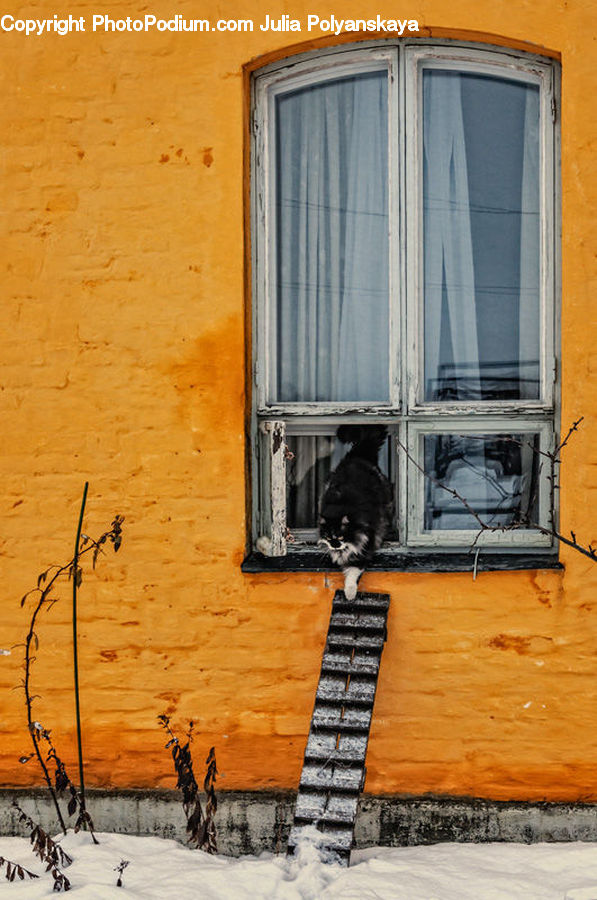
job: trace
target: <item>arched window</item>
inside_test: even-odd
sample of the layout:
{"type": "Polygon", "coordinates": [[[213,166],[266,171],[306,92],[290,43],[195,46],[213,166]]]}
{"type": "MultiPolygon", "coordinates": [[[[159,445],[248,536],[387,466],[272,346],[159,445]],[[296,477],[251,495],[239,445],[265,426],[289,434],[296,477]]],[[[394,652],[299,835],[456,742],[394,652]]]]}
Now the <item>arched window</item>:
{"type": "Polygon", "coordinates": [[[554,501],[543,453],[554,445],[556,397],[555,335],[557,282],[557,64],[549,59],[493,47],[417,41],[340,47],[279,62],[255,74],[253,85],[252,215],[254,423],[254,540],[267,535],[269,554],[306,559],[316,536],[317,501],[327,475],[346,450],[333,439],[339,422],[386,422],[389,436],[381,460],[396,489],[396,527],[383,558],[386,568],[439,549],[456,554],[475,544],[487,555],[536,553],[538,558],[551,550],[552,538],[540,530],[549,526],[554,501]],[[479,520],[491,527],[479,534],[479,520]]]}

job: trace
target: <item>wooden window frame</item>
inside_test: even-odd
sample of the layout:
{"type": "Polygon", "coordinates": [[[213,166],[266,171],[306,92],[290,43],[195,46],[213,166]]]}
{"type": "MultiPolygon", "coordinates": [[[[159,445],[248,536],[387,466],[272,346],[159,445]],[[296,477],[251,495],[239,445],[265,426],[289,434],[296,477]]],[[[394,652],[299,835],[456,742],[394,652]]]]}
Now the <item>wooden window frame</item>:
{"type": "MultiPolygon", "coordinates": [[[[252,82],[251,159],[253,307],[253,403],[251,430],[253,484],[250,547],[261,537],[268,536],[271,557],[289,557],[304,554],[314,533],[306,529],[287,542],[285,433],[312,434],[327,432],[341,421],[385,421],[416,462],[421,465],[421,435],[434,432],[505,433],[539,432],[542,450],[554,445],[559,416],[558,368],[559,322],[560,262],[559,134],[556,123],[559,106],[559,66],[554,60],[502,47],[458,43],[448,40],[419,39],[338,46],[281,60],[255,73],[252,82]],[[423,399],[422,232],[421,122],[422,70],[429,68],[447,68],[521,80],[539,86],[541,119],[541,273],[541,341],[540,399],[534,400],[427,402],[423,399]],[[275,215],[270,181],[275,161],[272,126],[275,97],[282,91],[351,74],[385,68],[388,73],[388,93],[390,290],[390,360],[398,360],[390,372],[390,402],[370,405],[342,403],[280,403],[272,402],[270,368],[275,351],[270,305],[275,274],[275,215]]],[[[396,568],[403,568],[405,556],[439,551],[460,552],[474,541],[490,553],[502,551],[512,556],[536,554],[537,565],[546,565],[546,553],[558,557],[551,536],[527,529],[482,534],[466,531],[423,532],[421,473],[403,452],[395,452],[397,541],[386,546],[386,558],[396,557],[396,568]]],[[[549,486],[541,475],[540,524],[547,527],[549,486]]]]}

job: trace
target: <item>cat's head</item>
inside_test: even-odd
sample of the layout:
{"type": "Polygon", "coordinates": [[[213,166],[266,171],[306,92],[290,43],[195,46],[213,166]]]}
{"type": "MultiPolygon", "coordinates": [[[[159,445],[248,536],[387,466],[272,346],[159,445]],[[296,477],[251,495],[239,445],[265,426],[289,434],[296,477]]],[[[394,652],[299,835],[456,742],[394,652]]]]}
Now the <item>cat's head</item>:
{"type": "Polygon", "coordinates": [[[352,559],[360,554],[367,542],[367,537],[365,533],[356,523],[352,522],[348,514],[330,508],[322,510],[319,521],[319,537],[318,545],[329,554],[333,562],[339,565],[345,565],[352,559]]]}

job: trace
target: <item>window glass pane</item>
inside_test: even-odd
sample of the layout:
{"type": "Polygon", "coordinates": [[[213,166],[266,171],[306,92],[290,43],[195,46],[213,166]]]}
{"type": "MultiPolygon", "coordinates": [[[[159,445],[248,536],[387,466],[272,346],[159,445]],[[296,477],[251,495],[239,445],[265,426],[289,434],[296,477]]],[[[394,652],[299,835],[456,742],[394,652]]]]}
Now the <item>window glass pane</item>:
{"type": "Polygon", "coordinates": [[[432,434],[424,436],[424,469],[429,478],[425,478],[425,530],[479,530],[480,524],[462,501],[463,498],[487,526],[529,526],[538,521],[539,509],[539,434],[490,435],[432,434]],[[456,492],[462,499],[452,496],[439,485],[456,492]]]}
{"type": "MultiPolygon", "coordinates": [[[[286,443],[291,455],[287,460],[287,524],[289,529],[302,528],[314,529],[318,527],[318,518],[319,502],[324,490],[328,476],[350,449],[350,445],[344,444],[337,440],[334,434],[321,436],[303,435],[286,437],[286,443]]],[[[379,467],[391,482],[390,465],[390,439],[389,436],[379,454],[379,467]]]]}
{"type": "Polygon", "coordinates": [[[430,401],[512,399],[539,399],[540,269],[540,135],[539,86],[495,77],[431,69],[423,72],[424,172],[423,176],[424,242],[425,399],[430,401]]]}
{"type": "Polygon", "coordinates": [[[388,350],[389,334],[388,297],[387,72],[381,71],[335,80],[276,96],[275,250],[275,301],[270,305],[271,331],[275,345],[270,381],[270,402],[326,401],[387,402],[389,397],[388,350]]]}

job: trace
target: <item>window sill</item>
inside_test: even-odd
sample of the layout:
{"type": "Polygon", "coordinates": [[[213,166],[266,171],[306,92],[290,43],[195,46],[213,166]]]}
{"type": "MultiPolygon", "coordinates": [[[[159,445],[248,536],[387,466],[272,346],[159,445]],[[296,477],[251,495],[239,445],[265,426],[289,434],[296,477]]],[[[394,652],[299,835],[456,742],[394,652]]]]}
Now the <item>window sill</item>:
{"type": "MultiPolygon", "coordinates": [[[[367,571],[444,572],[472,572],[477,558],[476,572],[551,569],[564,569],[553,551],[501,551],[482,548],[478,554],[467,550],[452,551],[440,550],[422,552],[382,550],[377,553],[373,562],[367,566],[367,571]]],[[[241,569],[244,573],[289,572],[339,572],[338,567],[330,563],[321,553],[309,548],[300,549],[296,548],[281,557],[267,557],[258,552],[253,552],[244,558],[241,569]]]]}

